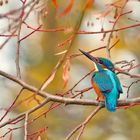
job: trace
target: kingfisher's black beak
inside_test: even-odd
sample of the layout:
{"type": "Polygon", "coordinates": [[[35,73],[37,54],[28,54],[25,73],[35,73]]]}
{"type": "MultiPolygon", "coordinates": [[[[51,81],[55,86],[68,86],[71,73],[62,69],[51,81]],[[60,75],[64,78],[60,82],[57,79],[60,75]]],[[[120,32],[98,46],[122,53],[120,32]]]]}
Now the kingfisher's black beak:
{"type": "Polygon", "coordinates": [[[98,59],[94,57],[88,53],[84,51],[79,49],[79,51],[91,60],[96,63],[98,63],[98,59]]]}

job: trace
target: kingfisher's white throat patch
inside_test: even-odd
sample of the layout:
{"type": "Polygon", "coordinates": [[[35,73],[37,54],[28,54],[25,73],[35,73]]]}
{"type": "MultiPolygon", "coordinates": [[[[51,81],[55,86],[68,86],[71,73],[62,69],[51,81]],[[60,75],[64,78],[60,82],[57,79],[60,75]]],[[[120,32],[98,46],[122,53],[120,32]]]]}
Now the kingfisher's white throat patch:
{"type": "MultiPolygon", "coordinates": [[[[95,71],[98,71],[97,65],[94,63],[95,71]]],[[[105,67],[103,67],[100,65],[104,70],[109,70],[105,67]]]]}

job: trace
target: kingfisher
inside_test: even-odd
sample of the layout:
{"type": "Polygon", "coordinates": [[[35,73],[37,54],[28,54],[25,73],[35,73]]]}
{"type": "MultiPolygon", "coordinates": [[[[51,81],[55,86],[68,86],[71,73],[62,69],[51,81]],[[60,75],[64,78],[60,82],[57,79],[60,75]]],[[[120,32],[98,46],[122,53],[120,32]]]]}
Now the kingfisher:
{"type": "Polygon", "coordinates": [[[113,112],[117,111],[116,110],[117,103],[120,96],[120,93],[123,93],[122,87],[120,81],[117,76],[115,72],[115,68],[113,63],[109,60],[105,58],[99,57],[94,57],[88,53],[83,51],[84,50],[80,50],[80,52],[90,59],[92,61],[93,61],[97,68],[97,69],[93,74],[92,78],[91,79],[91,83],[97,95],[97,101],[98,101],[102,100],[105,101],[105,107],[106,107],[108,111],[113,112]]]}

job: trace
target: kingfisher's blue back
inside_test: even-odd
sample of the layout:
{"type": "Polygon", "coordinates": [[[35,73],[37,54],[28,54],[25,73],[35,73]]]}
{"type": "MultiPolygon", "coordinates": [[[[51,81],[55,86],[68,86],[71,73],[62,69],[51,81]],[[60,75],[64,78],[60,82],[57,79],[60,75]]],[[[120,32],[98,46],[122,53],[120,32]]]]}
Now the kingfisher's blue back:
{"type": "Polygon", "coordinates": [[[119,97],[120,93],[122,93],[122,90],[120,82],[117,76],[116,75],[116,74],[109,70],[100,70],[102,71],[98,71],[93,74],[92,79],[98,88],[105,98],[105,105],[108,111],[109,110],[110,112],[114,112],[116,110],[117,102],[117,101],[119,97]]]}

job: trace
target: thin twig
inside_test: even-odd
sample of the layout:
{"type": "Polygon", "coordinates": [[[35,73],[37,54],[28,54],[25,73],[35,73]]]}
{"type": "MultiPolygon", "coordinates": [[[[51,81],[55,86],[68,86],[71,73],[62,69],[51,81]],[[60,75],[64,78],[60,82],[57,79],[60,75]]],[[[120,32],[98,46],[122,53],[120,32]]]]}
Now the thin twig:
{"type": "Polygon", "coordinates": [[[71,131],[70,135],[69,133],[68,135],[65,139],[65,140],[69,140],[72,136],[74,134],[81,128],[81,131],[80,131],[78,136],[77,136],[76,140],[79,140],[83,132],[86,125],[93,117],[94,116],[97,114],[102,107],[103,106],[97,106],[97,107],[85,120],[71,131]]]}
{"type": "MultiPolygon", "coordinates": [[[[116,25],[123,13],[123,11],[127,3],[127,0],[126,0],[120,11],[120,13],[117,17],[112,27],[112,30],[114,30],[116,25]]],[[[110,52],[109,48],[110,48],[111,41],[113,34],[113,32],[110,32],[108,39],[106,50],[107,50],[107,55],[110,60],[111,55],[110,57],[110,52]]]]}
{"type": "Polygon", "coordinates": [[[8,113],[12,108],[15,104],[17,100],[21,94],[23,92],[24,88],[22,88],[16,97],[13,103],[12,102],[12,106],[11,104],[10,107],[6,110],[5,114],[1,117],[0,122],[5,118],[8,113]]]}
{"type": "Polygon", "coordinates": [[[139,80],[137,80],[133,82],[128,86],[127,93],[127,99],[129,96],[129,92],[131,87],[135,84],[139,82],[140,82],[140,78],[139,80]]]}

